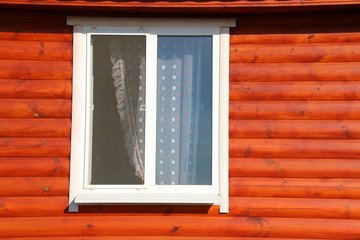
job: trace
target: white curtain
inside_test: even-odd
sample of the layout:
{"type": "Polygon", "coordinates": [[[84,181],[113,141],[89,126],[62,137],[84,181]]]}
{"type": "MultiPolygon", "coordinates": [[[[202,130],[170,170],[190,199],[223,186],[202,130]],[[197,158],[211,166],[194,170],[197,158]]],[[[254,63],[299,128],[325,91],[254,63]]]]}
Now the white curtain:
{"type": "Polygon", "coordinates": [[[139,53],[138,45],[132,44],[125,44],[123,41],[115,40],[111,42],[110,50],[111,54],[112,69],[113,83],[116,91],[115,92],[117,104],[117,108],[122,126],[125,134],[125,144],[128,156],[129,156],[131,165],[133,165],[135,169],[135,175],[141,178],[144,178],[144,165],[145,129],[144,130],[145,117],[145,56],[133,53],[139,53]]]}
{"type": "Polygon", "coordinates": [[[196,68],[200,60],[200,48],[197,39],[176,39],[173,37],[158,37],[158,63],[157,102],[157,158],[156,183],[162,185],[174,184],[179,185],[196,184],[196,165],[198,142],[197,132],[199,122],[200,80],[199,78],[200,70],[196,68]]]}

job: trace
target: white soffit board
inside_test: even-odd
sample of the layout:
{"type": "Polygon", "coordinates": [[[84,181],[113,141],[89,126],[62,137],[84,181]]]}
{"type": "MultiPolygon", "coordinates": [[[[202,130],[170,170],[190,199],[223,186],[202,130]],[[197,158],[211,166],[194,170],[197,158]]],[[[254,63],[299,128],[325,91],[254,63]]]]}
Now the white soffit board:
{"type": "Polygon", "coordinates": [[[236,27],[236,22],[235,18],[111,18],[101,17],[97,18],[93,17],[85,17],[69,16],[67,19],[67,25],[72,25],[95,26],[103,26],[126,27],[184,27],[192,28],[207,27],[236,27]]]}

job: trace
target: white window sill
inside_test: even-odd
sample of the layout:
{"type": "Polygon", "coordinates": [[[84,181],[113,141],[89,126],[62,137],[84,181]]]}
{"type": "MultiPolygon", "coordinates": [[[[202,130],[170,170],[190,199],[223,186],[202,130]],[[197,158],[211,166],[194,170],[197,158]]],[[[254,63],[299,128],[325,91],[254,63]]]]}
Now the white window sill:
{"type": "Polygon", "coordinates": [[[216,204],[216,205],[220,204],[220,196],[217,194],[175,194],[177,193],[168,194],[140,193],[136,194],[136,198],[134,198],[134,194],[128,194],[124,193],[120,194],[110,194],[88,193],[82,193],[76,197],[74,202],[77,204],[140,204],[180,204],[178,205],[187,204],[210,204],[208,205],[216,204]]]}

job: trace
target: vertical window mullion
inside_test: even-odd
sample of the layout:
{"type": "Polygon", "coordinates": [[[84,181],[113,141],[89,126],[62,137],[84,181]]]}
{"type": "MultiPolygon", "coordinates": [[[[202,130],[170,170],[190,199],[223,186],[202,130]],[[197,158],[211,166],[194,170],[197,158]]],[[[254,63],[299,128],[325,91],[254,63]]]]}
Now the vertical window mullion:
{"type": "MultiPolygon", "coordinates": [[[[93,72],[92,68],[93,64],[93,48],[91,39],[92,35],[91,33],[87,33],[86,42],[87,40],[86,47],[87,45],[86,52],[87,63],[86,66],[86,85],[85,89],[86,93],[86,114],[85,118],[86,123],[86,135],[87,142],[86,140],[86,145],[85,159],[91,159],[92,157],[91,148],[92,150],[92,135],[93,113],[93,72]]],[[[91,161],[85,161],[84,187],[86,188],[90,185],[91,173],[91,161]]]]}
{"type": "Polygon", "coordinates": [[[213,114],[212,119],[213,117],[212,128],[213,132],[212,153],[213,158],[212,161],[213,170],[212,177],[213,181],[212,185],[215,192],[219,191],[219,133],[219,108],[220,110],[219,101],[220,97],[219,93],[220,83],[220,68],[219,70],[220,62],[220,39],[219,35],[213,35],[213,75],[212,73],[213,79],[212,85],[213,87],[213,114]]]}
{"type": "Polygon", "coordinates": [[[156,100],[157,78],[157,35],[151,34],[147,35],[146,48],[146,109],[145,126],[146,130],[145,137],[145,178],[144,183],[149,186],[155,185],[156,163],[156,100]]]}

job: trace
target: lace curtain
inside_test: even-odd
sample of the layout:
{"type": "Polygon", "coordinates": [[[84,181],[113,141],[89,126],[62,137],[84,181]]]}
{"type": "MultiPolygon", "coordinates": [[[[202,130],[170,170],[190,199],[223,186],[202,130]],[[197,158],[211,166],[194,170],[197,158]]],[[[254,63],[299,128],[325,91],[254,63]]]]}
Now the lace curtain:
{"type": "MultiPolygon", "coordinates": [[[[163,185],[173,184],[177,185],[198,184],[196,179],[199,142],[199,131],[201,102],[202,86],[201,76],[203,69],[201,69],[202,61],[202,54],[201,39],[196,37],[184,37],[158,36],[157,81],[157,111],[156,142],[156,184],[163,185]]],[[[138,177],[144,178],[144,150],[145,144],[144,140],[145,102],[145,56],[134,54],[137,47],[133,44],[127,45],[118,41],[113,41],[110,48],[111,56],[113,81],[116,91],[117,108],[125,135],[125,142],[127,153],[138,177]]],[[[210,97],[210,110],[211,108],[211,95],[210,97]]],[[[205,150],[211,151],[211,147],[205,150]]],[[[211,91],[211,80],[209,83],[211,91]]]]}
{"type": "Polygon", "coordinates": [[[139,48],[144,47],[133,44],[118,40],[118,41],[115,40],[111,42],[110,50],[111,56],[113,82],[115,89],[115,93],[117,104],[117,109],[125,136],[125,145],[131,164],[135,169],[135,175],[141,178],[144,178],[144,171],[145,131],[144,127],[145,119],[145,56],[141,54],[133,54],[135,53],[139,53],[139,48]]]}

